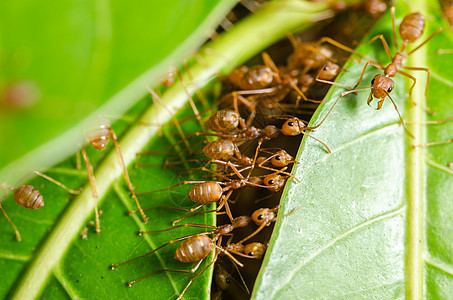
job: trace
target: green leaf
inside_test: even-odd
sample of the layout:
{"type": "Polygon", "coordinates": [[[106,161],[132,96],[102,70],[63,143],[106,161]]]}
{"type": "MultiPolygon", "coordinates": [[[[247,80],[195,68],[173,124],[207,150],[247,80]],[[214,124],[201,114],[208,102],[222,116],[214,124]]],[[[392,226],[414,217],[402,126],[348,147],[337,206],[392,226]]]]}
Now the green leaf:
{"type": "MultiPolygon", "coordinates": [[[[75,157],[45,172],[73,188],[84,184],[84,191],[76,197],[70,196],[63,190],[37,178],[31,183],[44,194],[47,206],[37,211],[27,211],[8,198],[3,205],[22,232],[23,242],[15,241],[11,228],[4,218],[0,218],[1,243],[0,263],[6,272],[2,272],[3,283],[0,288],[0,295],[18,299],[47,298],[51,297],[86,298],[116,297],[121,298],[172,298],[179,294],[190,278],[187,274],[173,273],[156,274],[129,289],[124,286],[125,282],[162,268],[186,269],[190,267],[172,259],[176,244],[140,260],[120,267],[113,271],[108,270],[108,266],[143,254],[173,238],[188,234],[189,230],[179,230],[137,237],[137,229],[145,229],[138,216],[129,217],[124,214],[135,207],[124,184],[122,173],[114,150],[112,146],[104,153],[97,153],[93,150],[88,150],[96,170],[96,181],[100,205],[103,212],[101,219],[102,233],[96,236],[89,227],[88,240],[83,240],[79,237],[88,219],[93,218],[93,201],[84,170],[75,170],[75,157]]],[[[275,1],[202,49],[200,62],[188,61],[193,79],[185,78],[191,93],[204,86],[219,72],[226,72],[284,36],[287,31],[310,26],[315,21],[332,15],[325,5],[296,1],[275,1]]],[[[158,129],[155,125],[169,122],[170,116],[166,110],[159,107],[149,107],[150,98],[140,101],[132,111],[112,126],[120,138],[124,161],[129,165],[146,145],[151,149],[161,149],[172,143],[170,134],[163,138],[157,137],[158,129]]],[[[178,182],[177,173],[156,168],[129,168],[132,181],[139,192],[166,187],[178,182]]],[[[141,197],[144,206],[166,205],[188,207],[194,206],[185,196],[188,187],[175,191],[176,195],[164,193],[141,197]]],[[[184,91],[177,82],[161,98],[173,112],[183,107],[187,99],[184,91]]],[[[152,222],[146,225],[146,230],[167,228],[170,221],[182,215],[171,211],[149,211],[152,222]]],[[[203,299],[209,296],[210,271],[197,279],[185,295],[189,298],[203,299]]],[[[205,214],[191,220],[195,223],[214,224],[214,215],[205,214]]],[[[155,163],[162,162],[163,156],[154,156],[147,159],[155,163]]],[[[144,87],[139,93],[145,93],[144,87]]],[[[201,267],[208,263],[208,259],[201,267]]]]}
{"type": "Polygon", "coordinates": [[[83,131],[84,126],[74,127],[90,114],[96,115],[107,114],[112,118],[119,117],[147,93],[142,87],[146,84],[155,85],[174,67],[179,65],[201,45],[237,0],[215,1],[194,0],[154,1],[138,1],[132,5],[117,1],[68,1],[61,3],[46,1],[27,0],[18,2],[1,2],[0,7],[0,45],[0,144],[9,146],[0,148],[0,169],[21,158],[9,168],[8,172],[23,168],[43,169],[52,165],[72,154],[79,141],[77,133],[83,131]],[[9,105],[4,93],[11,88],[22,86],[25,91],[24,101],[40,100],[30,107],[22,108],[9,105]],[[47,149],[34,149],[46,143],[50,142],[47,149]],[[33,158],[22,157],[33,150],[33,158]],[[55,148],[53,154],[48,148],[55,148]],[[59,136],[66,132],[65,138],[59,136]]]}
{"type": "MultiPolygon", "coordinates": [[[[289,299],[302,297],[309,299],[343,298],[390,299],[447,299],[453,294],[453,236],[451,232],[453,217],[452,200],[453,172],[445,165],[453,160],[451,144],[414,149],[412,145],[451,139],[453,122],[437,125],[415,124],[407,126],[416,138],[412,139],[405,134],[393,105],[387,97],[381,110],[377,111],[365,105],[370,90],[347,96],[340,100],[324,123],[312,135],[325,142],[333,151],[329,156],[320,145],[311,139],[305,138],[298,154],[294,174],[301,182],[292,181],[285,190],[280,214],[286,214],[301,206],[301,210],[278,220],[252,298],[257,299],[289,299]]],[[[453,99],[451,91],[453,86],[452,55],[437,55],[438,48],[450,48],[453,43],[452,32],[445,30],[408,58],[405,65],[427,67],[431,70],[428,97],[429,106],[437,112],[433,117],[424,111],[426,72],[413,72],[418,81],[410,97],[408,91],[412,81],[400,75],[395,76],[395,88],[391,94],[406,121],[415,122],[450,118],[453,99]]],[[[410,12],[419,11],[426,16],[426,30],[416,45],[440,27],[449,28],[441,18],[441,10],[436,2],[419,0],[409,2],[399,1],[396,10],[396,25],[410,12]]],[[[378,34],[384,34],[394,53],[390,13],[387,13],[363,41],[367,41],[378,34]]],[[[358,51],[387,65],[390,61],[379,42],[359,46],[358,51]]],[[[356,84],[364,65],[351,61],[337,81],[352,86],[356,84]]],[[[327,96],[328,101],[320,107],[311,121],[311,125],[318,124],[344,89],[333,87],[327,96]]],[[[360,87],[369,87],[373,76],[383,72],[369,65],[360,87]]]]}

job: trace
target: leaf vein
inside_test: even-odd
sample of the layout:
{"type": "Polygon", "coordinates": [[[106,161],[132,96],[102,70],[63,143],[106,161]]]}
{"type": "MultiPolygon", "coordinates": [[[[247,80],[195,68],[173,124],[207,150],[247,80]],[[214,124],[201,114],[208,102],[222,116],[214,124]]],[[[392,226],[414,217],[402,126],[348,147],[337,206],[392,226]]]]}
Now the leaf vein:
{"type": "Polygon", "coordinates": [[[279,286],[273,290],[273,294],[270,298],[274,298],[275,292],[279,290],[284,286],[294,277],[296,273],[313,260],[334,245],[339,241],[346,238],[352,234],[376,222],[389,218],[396,216],[402,213],[407,209],[405,204],[400,207],[400,208],[372,218],[362,223],[357,225],[346,231],[338,235],[330,241],[309,256],[305,259],[300,261],[302,262],[294,267],[290,273],[286,276],[285,280],[282,280],[279,286]]]}
{"type": "Polygon", "coordinates": [[[453,267],[446,264],[442,262],[438,262],[433,259],[433,258],[429,256],[425,256],[424,259],[426,264],[430,265],[450,275],[451,276],[453,276],[453,267]]]}
{"type": "Polygon", "coordinates": [[[77,296],[72,286],[64,277],[60,268],[61,267],[56,267],[53,272],[54,275],[56,279],[61,285],[71,299],[79,299],[82,297],[77,296]]]}

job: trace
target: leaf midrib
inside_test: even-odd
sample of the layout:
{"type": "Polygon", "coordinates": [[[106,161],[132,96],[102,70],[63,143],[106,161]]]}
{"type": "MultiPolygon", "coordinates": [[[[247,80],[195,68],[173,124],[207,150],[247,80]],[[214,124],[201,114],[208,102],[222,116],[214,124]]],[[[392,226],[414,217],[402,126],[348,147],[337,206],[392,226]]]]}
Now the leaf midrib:
{"type": "MultiPolygon", "coordinates": [[[[423,228],[423,222],[424,212],[423,208],[424,202],[424,185],[425,180],[424,175],[424,164],[423,151],[421,147],[413,149],[411,144],[422,144],[424,140],[424,133],[423,126],[416,124],[426,120],[425,111],[425,93],[424,89],[426,82],[424,76],[417,76],[417,82],[410,98],[417,104],[411,105],[408,98],[406,108],[407,120],[416,123],[408,127],[414,136],[414,140],[406,136],[407,166],[406,170],[407,186],[407,221],[406,225],[407,239],[406,274],[406,295],[408,299],[423,299],[423,244],[425,240],[423,228]]],[[[426,45],[407,58],[406,66],[426,66],[427,58],[427,48],[426,45]]],[[[413,4],[417,7],[422,8],[422,12],[428,11],[426,0],[418,0],[413,4]]],[[[427,35],[423,35],[421,41],[425,39],[427,35]]],[[[408,78],[406,82],[411,83],[408,78]]]]}

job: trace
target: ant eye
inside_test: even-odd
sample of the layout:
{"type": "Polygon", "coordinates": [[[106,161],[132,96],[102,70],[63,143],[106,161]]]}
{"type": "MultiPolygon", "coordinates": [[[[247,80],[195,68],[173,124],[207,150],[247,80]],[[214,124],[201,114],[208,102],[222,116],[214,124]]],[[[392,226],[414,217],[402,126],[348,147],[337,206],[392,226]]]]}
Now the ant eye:
{"type": "Polygon", "coordinates": [[[254,253],[252,252],[250,252],[246,255],[253,256],[254,256],[254,253]]]}
{"type": "Polygon", "coordinates": [[[270,185],[274,184],[274,180],[269,180],[268,183],[270,185]]]}
{"type": "Polygon", "coordinates": [[[276,156],[275,158],[276,160],[280,160],[281,159],[280,156],[276,156]]]}
{"type": "Polygon", "coordinates": [[[227,279],[225,280],[227,284],[230,284],[231,282],[229,278],[225,278],[227,279]]]}
{"type": "Polygon", "coordinates": [[[389,94],[391,92],[393,88],[391,87],[389,87],[387,91],[389,94]]]}
{"type": "Polygon", "coordinates": [[[374,85],[375,81],[374,77],[371,82],[371,85],[374,85]]]}
{"type": "Polygon", "coordinates": [[[264,218],[263,215],[259,215],[258,218],[258,220],[262,220],[264,218]]]}
{"type": "Polygon", "coordinates": [[[328,66],[326,66],[322,69],[326,71],[329,69],[328,66]]]}
{"type": "Polygon", "coordinates": [[[294,123],[292,122],[288,122],[288,124],[287,122],[288,126],[294,126],[294,123]]]}

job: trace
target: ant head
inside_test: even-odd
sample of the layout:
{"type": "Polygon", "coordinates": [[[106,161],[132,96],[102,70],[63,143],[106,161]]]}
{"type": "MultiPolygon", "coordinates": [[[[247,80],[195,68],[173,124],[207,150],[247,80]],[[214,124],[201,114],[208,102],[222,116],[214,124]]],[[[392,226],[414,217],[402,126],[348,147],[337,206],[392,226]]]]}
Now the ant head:
{"type": "Polygon", "coordinates": [[[272,209],[266,208],[262,208],[257,210],[252,214],[252,218],[256,225],[260,226],[263,224],[267,224],[264,226],[268,226],[275,220],[276,216],[276,215],[272,209]]]}
{"type": "Polygon", "coordinates": [[[278,174],[270,174],[265,177],[263,181],[264,185],[267,186],[270,191],[276,192],[280,190],[284,185],[286,181],[286,178],[278,174]]]}
{"type": "Polygon", "coordinates": [[[244,253],[249,256],[253,256],[259,259],[263,256],[267,248],[267,246],[263,244],[256,242],[255,242],[247,244],[244,248],[244,253]]]}
{"type": "Polygon", "coordinates": [[[371,82],[372,88],[372,93],[375,98],[382,99],[384,98],[393,90],[394,86],[394,81],[390,78],[380,74],[379,74],[375,76],[374,77],[371,82]]]}
{"type": "Polygon", "coordinates": [[[252,220],[253,219],[249,216],[241,216],[234,219],[233,218],[232,224],[234,228],[238,228],[247,226],[252,220]]]}
{"type": "Polygon", "coordinates": [[[272,125],[269,125],[264,128],[264,132],[265,136],[267,139],[271,139],[275,138],[279,135],[280,131],[276,126],[272,125]]]}
{"type": "Polygon", "coordinates": [[[230,274],[223,268],[216,265],[215,274],[215,282],[217,287],[221,290],[227,290],[231,284],[232,280],[232,278],[230,274]]]}
{"type": "Polygon", "coordinates": [[[305,124],[295,117],[291,118],[290,118],[283,124],[281,132],[285,135],[294,136],[300,134],[305,126],[305,124]]]}
{"type": "Polygon", "coordinates": [[[340,67],[336,64],[329,61],[327,61],[325,65],[320,69],[318,76],[319,79],[326,80],[331,80],[336,77],[339,71],[340,67]]]}
{"type": "Polygon", "coordinates": [[[399,32],[401,37],[404,41],[413,42],[417,40],[423,33],[425,25],[425,19],[423,15],[418,12],[409,14],[405,17],[401,23],[399,28],[399,32]]]}
{"type": "Polygon", "coordinates": [[[284,150],[279,150],[271,160],[271,164],[276,167],[284,167],[288,165],[293,159],[294,158],[290,155],[284,150]]]}
{"type": "Polygon", "coordinates": [[[247,71],[244,76],[243,84],[242,89],[262,89],[270,86],[274,81],[276,74],[269,67],[263,66],[255,66],[247,71]]]}

